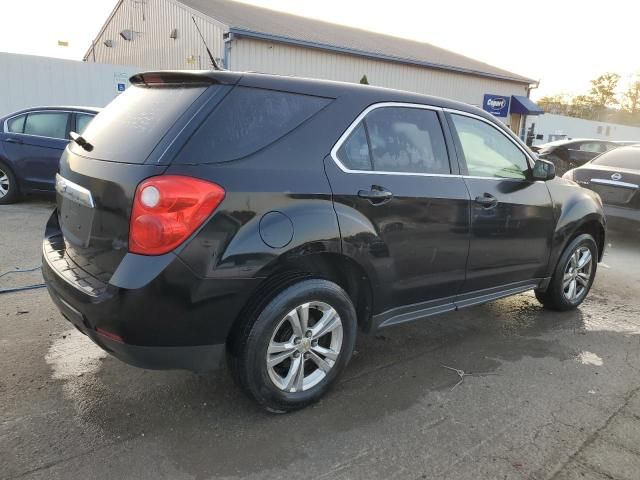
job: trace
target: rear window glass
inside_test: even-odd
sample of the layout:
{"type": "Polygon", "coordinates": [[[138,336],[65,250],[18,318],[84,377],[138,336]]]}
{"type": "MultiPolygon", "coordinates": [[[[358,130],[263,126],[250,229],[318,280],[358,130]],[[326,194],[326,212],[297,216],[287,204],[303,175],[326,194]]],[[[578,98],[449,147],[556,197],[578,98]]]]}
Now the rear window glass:
{"type": "Polygon", "coordinates": [[[269,145],[294,129],[329,103],[329,99],[299,94],[246,87],[236,87],[231,91],[202,124],[184,147],[177,162],[184,163],[218,163],[233,160],[247,156],[269,145]]]}
{"type": "Polygon", "coordinates": [[[90,154],[73,143],[71,148],[78,154],[109,161],[142,164],[156,146],[177,120],[205,90],[205,87],[196,86],[182,87],[146,87],[133,85],[115,99],[90,122],[82,134],[85,139],[95,147],[90,154]]]}
{"type": "Polygon", "coordinates": [[[20,115],[22,116],[15,117],[7,121],[7,128],[8,132],[13,133],[23,133],[26,115],[20,115]]]}
{"type": "Polygon", "coordinates": [[[607,152],[593,160],[592,164],[616,168],[633,169],[640,170],[640,147],[628,147],[626,148],[620,148],[607,152]]]}

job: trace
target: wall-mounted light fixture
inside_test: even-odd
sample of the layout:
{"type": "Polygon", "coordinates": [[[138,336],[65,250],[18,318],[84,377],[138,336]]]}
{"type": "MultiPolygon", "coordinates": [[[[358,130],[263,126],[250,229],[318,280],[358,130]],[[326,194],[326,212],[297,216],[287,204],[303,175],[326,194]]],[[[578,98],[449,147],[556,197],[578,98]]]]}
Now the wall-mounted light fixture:
{"type": "Polygon", "coordinates": [[[111,48],[113,47],[113,41],[110,39],[108,39],[103,42],[106,47],[111,48]]]}
{"type": "Polygon", "coordinates": [[[123,30],[118,34],[126,41],[130,41],[133,39],[134,33],[132,30],[126,29],[124,30],[123,30]]]}
{"type": "Polygon", "coordinates": [[[178,37],[178,32],[177,28],[175,28],[171,31],[170,36],[170,38],[176,40],[178,37]]]}

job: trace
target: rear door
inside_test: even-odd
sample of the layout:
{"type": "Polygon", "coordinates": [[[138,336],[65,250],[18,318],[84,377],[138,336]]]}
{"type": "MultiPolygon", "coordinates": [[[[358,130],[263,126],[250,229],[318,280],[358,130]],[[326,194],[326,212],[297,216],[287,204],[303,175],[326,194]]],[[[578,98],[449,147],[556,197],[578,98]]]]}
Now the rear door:
{"type": "Polygon", "coordinates": [[[407,305],[449,303],[464,281],[468,249],[469,196],[463,180],[451,166],[442,125],[444,118],[440,110],[432,107],[398,104],[378,104],[366,110],[338,142],[325,162],[341,230],[344,251],[355,257],[374,272],[376,313],[407,305]]]}
{"type": "Polygon", "coordinates": [[[55,181],[55,175],[58,169],[60,158],[67,144],[71,118],[71,112],[47,110],[30,112],[24,116],[24,120],[15,122],[10,136],[6,138],[5,149],[13,162],[19,175],[28,188],[40,190],[53,190],[55,181]]]}
{"type": "Polygon", "coordinates": [[[546,275],[554,220],[551,196],[544,182],[531,180],[531,165],[523,149],[504,132],[487,120],[461,112],[448,114],[465,182],[471,195],[471,236],[467,276],[462,292],[469,292],[499,287],[518,282],[524,282],[546,275]]]}

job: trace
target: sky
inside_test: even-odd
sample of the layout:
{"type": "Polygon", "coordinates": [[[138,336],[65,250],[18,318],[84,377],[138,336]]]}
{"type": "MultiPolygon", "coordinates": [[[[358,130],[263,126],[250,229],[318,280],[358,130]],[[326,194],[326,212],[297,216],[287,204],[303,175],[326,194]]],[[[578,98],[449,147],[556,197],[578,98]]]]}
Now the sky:
{"type": "MultiPolygon", "coordinates": [[[[616,72],[622,76],[621,91],[634,73],[640,73],[639,32],[640,1],[634,0],[583,1],[563,0],[510,1],[500,0],[451,0],[434,2],[425,0],[243,0],[247,3],[433,44],[540,81],[539,90],[531,92],[533,98],[555,93],[580,94],[589,90],[589,80],[605,72],[616,72]]],[[[2,14],[0,18],[0,51],[66,58],[80,60],[117,2],[113,0],[2,0],[2,14]],[[68,46],[58,46],[58,40],[68,42],[68,46]]]]}

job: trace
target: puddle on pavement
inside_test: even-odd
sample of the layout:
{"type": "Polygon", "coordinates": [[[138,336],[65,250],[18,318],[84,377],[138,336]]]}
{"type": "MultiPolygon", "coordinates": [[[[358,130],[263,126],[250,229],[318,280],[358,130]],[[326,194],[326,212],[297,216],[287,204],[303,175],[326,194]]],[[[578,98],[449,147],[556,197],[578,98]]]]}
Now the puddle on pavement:
{"type": "Polygon", "coordinates": [[[603,362],[602,358],[596,354],[592,352],[586,351],[582,351],[578,356],[578,361],[585,365],[602,366],[603,362]]]}
{"type": "MultiPolygon", "coordinates": [[[[103,360],[108,354],[93,343],[85,336],[75,329],[71,329],[64,332],[53,342],[45,356],[45,360],[52,370],[51,375],[53,379],[63,381],[62,390],[64,396],[73,403],[76,420],[82,424],[89,424],[86,414],[96,408],[96,399],[102,398],[105,392],[105,386],[97,375],[101,368],[103,360]]],[[[92,431],[100,436],[104,433],[99,426],[92,424],[92,431]]]]}
{"type": "Polygon", "coordinates": [[[73,329],[63,333],[60,338],[56,339],[50,347],[45,357],[46,362],[52,368],[52,378],[60,380],[70,380],[97,371],[100,367],[102,359],[106,357],[107,353],[95,345],[77,330],[73,329]]]}

